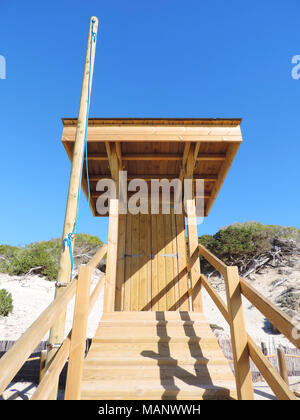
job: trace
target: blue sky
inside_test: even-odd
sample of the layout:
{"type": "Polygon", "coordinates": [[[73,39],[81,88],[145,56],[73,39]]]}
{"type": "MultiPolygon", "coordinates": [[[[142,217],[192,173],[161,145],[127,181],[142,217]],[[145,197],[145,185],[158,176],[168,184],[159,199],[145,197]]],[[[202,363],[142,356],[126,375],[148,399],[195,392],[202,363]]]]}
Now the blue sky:
{"type": "MultiPolygon", "coordinates": [[[[277,1],[237,0],[188,1],[176,0],[129,1],[113,0],[54,0],[50,2],[11,0],[0,0],[0,54],[6,59],[6,80],[0,80],[1,197],[0,216],[0,243],[19,245],[60,236],[62,232],[70,170],[70,165],[61,143],[62,124],[61,117],[77,117],[88,28],[90,16],[96,15],[100,21],[90,113],[92,117],[242,117],[243,144],[209,216],[199,228],[199,234],[216,232],[220,227],[239,221],[254,220],[269,224],[279,224],[299,227],[300,81],[291,77],[292,57],[300,53],[300,37],[299,26],[300,4],[298,0],[277,1]]],[[[107,219],[93,218],[83,198],[81,199],[79,231],[99,235],[105,242],[107,234],[107,219]]]]}

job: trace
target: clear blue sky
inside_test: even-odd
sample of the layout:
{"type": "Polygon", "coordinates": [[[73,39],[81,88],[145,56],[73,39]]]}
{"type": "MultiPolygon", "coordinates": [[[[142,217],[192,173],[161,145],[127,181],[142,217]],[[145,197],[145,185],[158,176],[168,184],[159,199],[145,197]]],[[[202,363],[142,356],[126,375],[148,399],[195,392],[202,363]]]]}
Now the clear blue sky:
{"type": "MultiPolygon", "coordinates": [[[[94,13],[100,19],[90,117],[242,117],[243,144],[209,216],[199,228],[199,233],[214,233],[221,227],[237,221],[254,220],[269,224],[279,224],[299,227],[300,81],[291,77],[292,57],[300,53],[300,34],[299,27],[300,5],[299,0],[243,0],[215,0],[211,1],[189,0],[118,1],[114,0],[54,0],[50,2],[14,0],[0,0],[0,54],[6,58],[6,80],[0,80],[1,195],[0,218],[0,242],[17,245],[61,236],[66,202],[70,165],[61,143],[62,124],[61,117],[77,117],[89,20],[94,13]]],[[[93,218],[82,199],[79,231],[98,235],[105,241],[107,234],[107,219],[93,218]]]]}

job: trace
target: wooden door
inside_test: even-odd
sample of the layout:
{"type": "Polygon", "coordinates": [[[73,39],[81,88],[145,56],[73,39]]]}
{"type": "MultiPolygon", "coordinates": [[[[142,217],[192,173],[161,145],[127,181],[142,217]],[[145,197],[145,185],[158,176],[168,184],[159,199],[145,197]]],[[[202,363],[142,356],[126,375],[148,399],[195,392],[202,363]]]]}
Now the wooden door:
{"type": "Polygon", "coordinates": [[[177,215],[172,212],[168,214],[146,215],[141,214],[135,215],[128,214],[119,216],[119,226],[115,306],[116,311],[142,311],[151,310],[155,311],[176,310],[189,310],[187,264],[186,237],[184,221],[184,215],[177,215]]]}

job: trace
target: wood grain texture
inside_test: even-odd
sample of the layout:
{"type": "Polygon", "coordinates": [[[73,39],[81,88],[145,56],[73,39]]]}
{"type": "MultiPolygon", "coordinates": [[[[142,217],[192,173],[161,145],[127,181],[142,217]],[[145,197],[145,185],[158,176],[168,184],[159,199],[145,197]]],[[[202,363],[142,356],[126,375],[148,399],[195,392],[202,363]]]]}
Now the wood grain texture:
{"type": "Polygon", "coordinates": [[[242,400],[253,399],[254,397],[252,379],[250,365],[250,359],[247,336],[242,305],[241,291],[240,287],[238,269],[234,266],[227,266],[224,277],[227,301],[228,318],[231,332],[231,339],[235,372],[238,398],[242,400]]]}
{"type": "Polygon", "coordinates": [[[81,399],[125,399],[224,399],[236,398],[234,377],[228,364],[203,314],[176,311],[164,312],[146,311],[142,312],[123,312],[105,313],[100,323],[84,363],[83,376],[81,388],[81,399]]]}
{"type": "MultiPolygon", "coordinates": [[[[89,145],[88,150],[89,172],[92,190],[91,208],[94,216],[104,216],[97,213],[96,208],[97,195],[95,189],[97,180],[106,177],[117,179],[116,168],[119,167],[128,172],[129,180],[140,177],[146,180],[168,178],[178,178],[182,180],[185,176],[188,168],[186,166],[189,149],[191,145],[195,153],[193,157],[194,162],[191,175],[195,179],[205,179],[205,199],[204,206],[207,216],[213,204],[224,181],[242,139],[240,127],[240,119],[129,119],[89,119],[88,141],[89,145]]],[[[64,125],[62,141],[71,161],[74,149],[75,128],[76,119],[63,119],[64,125]]],[[[84,172],[82,182],[85,195],[88,196],[86,177],[84,172]]],[[[124,183],[123,188],[127,188],[124,183]]]]}
{"type": "Polygon", "coordinates": [[[79,269],[75,303],[72,332],[70,346],[68,367],[65,391],[65,400],[78,400],[80,396],[81,381],[85,348],[86,342],[86,336],[88,313],[90,298],[91,274],[91,269],[87,266],[80,266],[79,269]]]}

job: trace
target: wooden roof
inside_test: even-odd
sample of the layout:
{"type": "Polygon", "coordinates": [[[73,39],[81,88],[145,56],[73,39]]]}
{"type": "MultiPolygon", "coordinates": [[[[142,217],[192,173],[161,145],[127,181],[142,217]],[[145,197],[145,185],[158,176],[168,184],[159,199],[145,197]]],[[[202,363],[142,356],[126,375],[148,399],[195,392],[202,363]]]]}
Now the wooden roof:
{"type": "MultiPolygon", "coordinates": [[[[116,147],[118,158],[122,168],[128,172],[128,181],[133,178],[142,178],[148,181],[152,178],[178,178],[186,175],[185,169],[188,150],[194,150],[193,178],[204,179],[205,185],[205,216],[207,216],[225,179],[242,139],[240,127],[241,119],[165,118],[91,118],[89,122],[87,139],[88,143],[88,161],[91,195],[91,201],[90,205],[94,216],[98,216],[96,209],[96,200],[100,193],[95,191],[98,179],[111,177],[111,170],[109,156],[111,147],[116,147]]],[[[63,118],[63,126],[62,141],[70,160],[72,160],[77,120],[73,118],[63,118]]],[[[86,170],[84,164],[82,187],[87,197],[87,191],[86,170]]]]}

